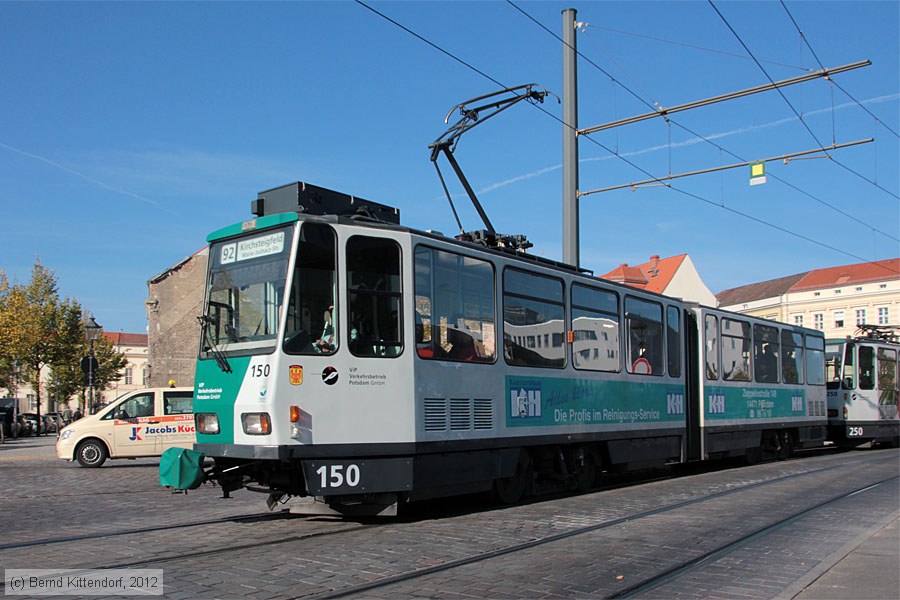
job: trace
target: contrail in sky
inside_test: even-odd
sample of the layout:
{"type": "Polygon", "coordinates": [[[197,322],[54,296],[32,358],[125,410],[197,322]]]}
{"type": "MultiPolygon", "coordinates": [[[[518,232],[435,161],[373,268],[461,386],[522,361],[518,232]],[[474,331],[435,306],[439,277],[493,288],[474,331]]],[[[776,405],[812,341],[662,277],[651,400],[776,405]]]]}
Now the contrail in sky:
{"type": "Polygon", "coordinates": [[[71,174],[90,182],[110,191],[121,194],[130,196],[141,201],[159,208],[162,208],[158,202],[141,195],[111,185],[101,181],[49,159],[28,152],[1,142],[0,146],[18,154],[43,162],[71,174]]]}

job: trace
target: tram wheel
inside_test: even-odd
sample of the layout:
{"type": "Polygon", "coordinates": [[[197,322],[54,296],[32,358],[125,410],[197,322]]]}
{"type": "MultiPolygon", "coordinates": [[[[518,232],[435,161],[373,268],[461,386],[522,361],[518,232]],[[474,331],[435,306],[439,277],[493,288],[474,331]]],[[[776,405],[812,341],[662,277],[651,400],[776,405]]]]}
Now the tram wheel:
{"type": "Polygon", "coordinates": [[[95,440],[89,440],[80,444],[76,450],[76,457],[81,466],[91,468],[96,468],[101,466],[107,458],[108,454],[106,447],[102,442],[95,440]]]}
{"type": "Polygon", "coordinates": [[[531,466],[521,459],[517,464],[515,472],[511,477],[505,478],[499,478],[494,481],[494,494],[497,500],[504,504],[513,504],[522,499],[528,486],[529,480],[531,476],[531,466]]]}

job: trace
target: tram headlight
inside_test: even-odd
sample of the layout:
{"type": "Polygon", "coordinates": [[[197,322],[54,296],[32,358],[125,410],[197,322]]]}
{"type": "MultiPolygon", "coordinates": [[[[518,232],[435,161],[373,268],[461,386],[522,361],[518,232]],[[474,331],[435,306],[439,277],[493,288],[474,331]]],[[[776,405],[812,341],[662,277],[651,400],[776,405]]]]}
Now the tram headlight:
{"type": "Polygon", "coordinates": [[[243,413],[241,417],[243,432],[249,435],[267,435],[271,433],[271,421],[268,413],[243,413]]]}
{"type": "Polygon", "coordinates": [[[208,435],[218,434],[220,431],[220,427],[218,417],[215,413],[195,413],[195,424],[197,432],[208,435]]]}

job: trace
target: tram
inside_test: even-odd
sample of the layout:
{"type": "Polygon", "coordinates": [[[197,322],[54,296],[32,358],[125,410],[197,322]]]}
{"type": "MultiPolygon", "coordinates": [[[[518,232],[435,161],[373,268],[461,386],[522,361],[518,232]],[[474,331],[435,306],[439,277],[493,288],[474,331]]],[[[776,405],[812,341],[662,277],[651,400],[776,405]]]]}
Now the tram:
{"type": "MultiPolygon", "coordinates": [[[[293,496],[307,499],[292,506],[294,512],[390,515],[408,501],[485,491],[508,503],[544,490],[589,489],[603,472],[726,457],[786,458],[794,448],[822,445],[826,430],[824,337],[816,331],[709,308],[600,279],[583,270],[530,255],[513,246],[465,241],[401,226],[397,209],[300,182],[260,193],[251,210],[256,218],[212,232],[194,403],[197,440],[194,449],[215,463],[199,478],[218,483],[226,496],[240,487],[267,494],[270,507],[293,496]]],[[[173,479],[160,476],[162,484],[180,487],[173,479]]]]}
{"type": "Polygon", "coordinates": [[[882,325],[864,325],[859,327],[855,337],[827,341],[826,348],[827,397],[828,407],[828,438],[840,447],[853,447],[866,443],[885,443],[897,447],[900,440],[900,421],[898,417],[898,357],[900,353],[900,340],[894,327],[882,325]]]}

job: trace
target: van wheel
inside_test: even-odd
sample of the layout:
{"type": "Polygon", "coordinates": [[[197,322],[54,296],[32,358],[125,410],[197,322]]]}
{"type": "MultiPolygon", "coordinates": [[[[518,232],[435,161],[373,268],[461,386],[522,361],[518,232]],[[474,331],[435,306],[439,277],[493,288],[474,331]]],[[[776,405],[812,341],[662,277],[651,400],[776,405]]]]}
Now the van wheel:
{"type": "Polygon", "coordinates": [[[107,449],[103,443],[95,440],[89,440],[80,444],[76,450],[76,457],[81,466],[91,468],[99,467],[106,461],[108,454],[107,449]]]}

